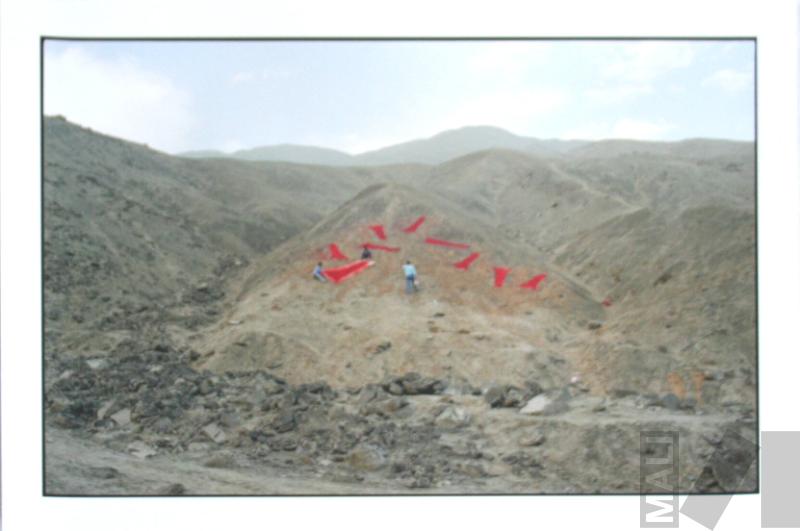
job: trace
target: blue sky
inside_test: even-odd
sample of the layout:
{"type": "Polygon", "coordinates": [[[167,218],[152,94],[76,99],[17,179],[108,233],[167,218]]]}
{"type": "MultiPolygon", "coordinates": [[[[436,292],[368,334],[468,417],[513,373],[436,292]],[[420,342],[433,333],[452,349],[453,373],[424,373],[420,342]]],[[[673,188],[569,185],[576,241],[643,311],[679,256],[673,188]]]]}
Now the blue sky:
{"type": "Polygon", "coordinates": [[[194,149],[233,150],[280,143],[316,145],[358,153],[468,125],[494,125],[520,135],[549,138],[673,140],[700,137],[752,140],[754,136],[754,45],[751,41],[245,41],[233,42],[49,41],[45,45],[45,114],[61,114],[79,124],[172,153],[194,149]]]}

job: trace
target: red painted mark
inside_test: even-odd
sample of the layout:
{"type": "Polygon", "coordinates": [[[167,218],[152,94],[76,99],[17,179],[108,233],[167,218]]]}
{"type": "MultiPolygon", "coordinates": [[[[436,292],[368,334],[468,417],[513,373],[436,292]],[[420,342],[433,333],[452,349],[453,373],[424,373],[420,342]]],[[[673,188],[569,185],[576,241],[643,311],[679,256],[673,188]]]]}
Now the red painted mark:
{"type": "Polygon", "coordinates": [[[389,252],[399,252],[401,248],[397,247],[390,247],[377,244],[366,243],[361,246],[374,250],[379,250],[389,252]]]}
{"type": "Polygon", "coordinates": [[[431,238],[426,238],[425,243],[442,246],[461,249],[468,249],[470,245],[466,244],[453,242],[431,238]]]}
{"type": "Polygon", "coordinates": [[[535,276],[527,282],[521,285],[522,288],[536,290],[540,282],[546,278],[547,274],[540,274],[535,276]]]}
{"type": "Polygon", "coordinates": [[[333,243],[335,244],[330,244],[329,248],[330,252],[330,260],[350,260],[347,256],[342,253],[337,244],[333,243]]]}
{"type": "Polygon", "coordinates": [[[473,253],[468,257],[454,265],[454,267],[460,269],[467,270],[470,266],[481,254],[476,252],[477,253],[473,253]]]}
{"type": "Polygon", "coordinates": [[[494,287],[502,287],[509,272],[510,272],[511,268],[499,267],[494,267],[495,278],[494,287]]]}
{"type": "Polygon", "coordinates": [[[386,240],[386,236],[385,234],[384,227],[381,225],[374,225],[369,227],[378,237],[378,238],[382,240],[386,240]]]}
{"type": "Polygon", "coordinates": [[[402,230],[404,231],[402,232],[409,233],[413,233],[423,224],[426,219],[426,217],[425,216],[421,216],[411,225],[402,230]]]}
{"type": "Polygon", "coordinates": [[[323,274],[334,283],[339,283],[346,279],[359,273],[367,268],[370,264],[368,260],[361,260],[347,265],[335,268],[331,268],[323,270],[323,274]]]}
{"type": "Polygon", "coordinates": [[[602,301],[602,305],[606,307],[610,307],[612,304],[612,303],[611,299],[607,297],[607,298],[602,301]]]}

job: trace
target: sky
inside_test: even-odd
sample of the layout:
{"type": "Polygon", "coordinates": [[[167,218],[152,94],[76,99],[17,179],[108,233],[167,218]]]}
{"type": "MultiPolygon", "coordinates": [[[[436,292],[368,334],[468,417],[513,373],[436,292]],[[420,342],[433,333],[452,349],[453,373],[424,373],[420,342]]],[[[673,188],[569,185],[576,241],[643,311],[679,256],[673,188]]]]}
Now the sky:
{"type": "Polygon", "coordinates": [[[230,151],[283,143],[321,146],[356,154],[466,126],[489,125],[534,138],[673,140],[699,137],[754,140],[755,44],[751,41],[651,40],[605,41],[552,40],[406,41],[44,41],[44,111],[107,134],[142,143],[169,153],[203,149],[230,151]]]}

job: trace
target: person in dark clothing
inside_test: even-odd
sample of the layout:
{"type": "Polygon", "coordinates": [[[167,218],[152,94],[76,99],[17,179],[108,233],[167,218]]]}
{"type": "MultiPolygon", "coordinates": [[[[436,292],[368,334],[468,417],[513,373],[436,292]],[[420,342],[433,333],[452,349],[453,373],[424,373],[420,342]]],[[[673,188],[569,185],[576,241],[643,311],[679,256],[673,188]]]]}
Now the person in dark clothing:
{"type": "Polygon", "coordinates": [[[362,261],[363,260],[367,260],[372,258],[372,254],[369,248],[365,246],[364,247],[361,256],[362,261]]]}

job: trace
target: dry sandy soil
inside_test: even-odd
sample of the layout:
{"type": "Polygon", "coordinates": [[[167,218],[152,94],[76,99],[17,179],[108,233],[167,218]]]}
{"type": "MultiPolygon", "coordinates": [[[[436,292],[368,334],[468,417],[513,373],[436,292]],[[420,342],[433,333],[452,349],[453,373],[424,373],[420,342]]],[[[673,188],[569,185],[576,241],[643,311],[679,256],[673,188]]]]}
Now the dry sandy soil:
{"type": "Polygon", "coordinates": [[[542,155],[499,149],[484,150],[435,165],[409,164],[357,167],[177,158],[92,132],[56,118],[45,119],[45,490],[47,494],[177,495],[186,494],[584,493],[638,492],[642,429],[658,429],[680,433],[680,489],[686,492],[752,491],[756,485],[745,440],[756,440],[755,240],[753,144],[699,140],[676,143],[596,142],[542,155]],[[364,241],[399,247],[400,253],[374,251],[374,266],[339,284],[312,281],[313,265],[340,266],[327,255],[331,242],[355,259],[364,241]],[[418,266],[420,292],[406,296],[401,266],[408,258],[418,266]],[[469,251],[425,244],[426,236],[470,244],[469,251]],[[493,287],[494,266],[512,268],[505,287],[493,287]],[[536,290],[521,289],[521,284],[541,272],[548,275],[536,290]],[[474,251],[481,255],[467,271],[452,267],[474,251]],[[424,214],[426,220],[414,234],[399,230],[424,214]],[[369,225],[383,224],[388,240],[379,241],[369,225]]]}

